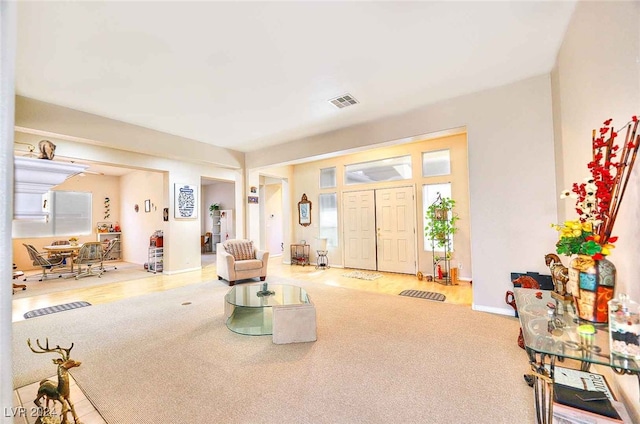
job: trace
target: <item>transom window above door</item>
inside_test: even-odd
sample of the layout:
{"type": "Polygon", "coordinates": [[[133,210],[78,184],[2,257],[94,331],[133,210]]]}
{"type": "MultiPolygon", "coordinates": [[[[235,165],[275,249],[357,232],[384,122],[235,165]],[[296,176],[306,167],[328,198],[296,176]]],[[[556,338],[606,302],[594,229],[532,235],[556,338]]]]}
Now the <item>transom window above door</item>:
{"type": "Polygon", "coordinates": [[[451,174],[450,151],[447,149],[422,153],[422,177],[430,177],[434,176],[447,175],[451,174]]]}
{"type": "Polygon", "coordinates": [[[411,155],[403,156],[347,165],[345,167],[345,184],[349,185],[373,183],[389,181],[406,180],[412,178],[412,172],[411,155]]]}
{"type": "Polygon", "coordinates": [[[336,188],[336,170],[335,166],[330,168],[326,168],[320,169],[320,189],[329,188],[336,188]]]}

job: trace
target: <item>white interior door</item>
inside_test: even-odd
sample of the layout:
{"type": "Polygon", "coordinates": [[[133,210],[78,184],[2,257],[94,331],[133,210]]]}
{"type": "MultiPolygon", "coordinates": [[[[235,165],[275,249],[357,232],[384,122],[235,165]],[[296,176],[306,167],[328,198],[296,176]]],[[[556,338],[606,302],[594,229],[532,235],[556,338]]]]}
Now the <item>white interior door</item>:
{"type": "Polygon", "coordinates": [[[343,228],[344,252],[344,266],[347,268],[354,268],[372,270],[376,270],[376,242],[375,211],[374,190],[366,190],[368,191],[349,192],[343,193],[343,228]]]}
{"type": "Polygon", "coordinates": [[[400,188],[377,189],[375,193],[377,240],[377,263],[379,271],[416,274],[415,228],[416,224],[415,213],[414,191],[413,187],[398,187],[400,188]]]}

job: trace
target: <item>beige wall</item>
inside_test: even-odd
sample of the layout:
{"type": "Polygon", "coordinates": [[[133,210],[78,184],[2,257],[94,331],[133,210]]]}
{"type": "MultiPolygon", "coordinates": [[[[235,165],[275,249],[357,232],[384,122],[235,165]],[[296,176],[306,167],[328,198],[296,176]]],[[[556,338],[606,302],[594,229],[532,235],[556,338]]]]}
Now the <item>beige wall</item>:
{"type": "MultiPolygon", "coordinates": [[[[557,137],[556,144],[558,182],[556,192],[569,188],[573,182],[579,182],[588,175],[587,164],[591,157],[591,129],[599,129],[605,119],[613,118],[615,127],[619,128],[629,120],[632,115],[640,115],[640,18],[640,2],[579,2],[559,53],[556,67],[553,72],[554,119],[557,137]]],[[[640,301],[640,288],[637,277],[640,273],[640,263],[637,259],[640,237],[640,167],[636,164],[614,228],[614,234],[620,237],[610,258],[616,266],[618,274],[616,293],[628,293],[633,300],[640,301]]],[[[609,380],[618,386],[635,416],[634,422],[640,422],[638,379],[632,376],[613,376],[606,366],[598,371],[610,373],[609,380]]],[[[562,204],[558,214],[563,219],[575,219],[574,204],[562,204]]]]}
{"type": "Polygon", "coordinates": [[[120,192],[122,208],[121,210],[122,244],[123,259],[128,262],[143,264],[148,261],[148,255],[149,239],[156,230],[164,231],[167,223],[163,221],[162,211],[166,203],[163,182],[163,172],[135,171],[121,177],[120,192]],[[147,198],[154,205],[149,213],[145,212],[144,203],[147,198]],[[138,212],[134,212],[136,204],[139,208],[138,212]]]}
{"type": "MultiPolygon", "coordinates": [[[[513,311],[504,301],[505,292],[512,288],[510,273],[514,271],[527,271],[548,272],[543,256],[554,247],[556,235],[548,225],[557,220],[557,206],[551,101],[551,84],[549,75],[543,75],[503,86],[425,106],[406,113],[328,133],[302,139],[247,154],[245,161],[249,174],[255,170],[289,161],[331,158],[355,151],[416,141],[425,135],[462,127],[467,128],[469,187],[469,216],[474,309],[512,315],[513,311]]],[[[300,176],[311,181],[315,178],[304,173],[291,180],[293,185],[300,176]]],[[[298,223],[292,219],[292,227],[298,223]]]]}
{"type": "Polygon", "coordinates": [[[342,193],[350,191],[369,190],[380,188],[398,187],[411,185],[415,188],[416,198],[415,204],[418,262],[418,269],[426,274],[432,274],[432,254],[430,249],[424,250],[424,237],[422,185],[447,182],[452,182],[452,196],[456,201],[456,212],[460,218],[458,222],[459,230],[455,237],[453,267],[459,263],[463,264],[461,278],[471,279],[470,228],[466,133],[456,135],[432,139],[401,145],[380,148],[294,166],[291,190],[292,195],[291,212],[294,222],[291,243],[297,243],[301,240],[306,240],[311,246],[311,262],[315,260],[319,232],[318,219],[319,215],[318,198],[320,193],[337,193],[338,206],[339,242],[338,247],[329,247],[328,257],[332,266],[343,266],[342,225],[342,193]],[[344,185],[344,165],[406,155],[411,155],[413,172],[410,180],[396,181],[372,184],[344,185]],[[426,178],[422,177],[422,153],[435,150],[450,149],[452,171],[451,175],[426,178]],[[312,225],[305,227],[297,223],[297,204],[304,192],[307,196],[308,200],[312,201],[312,225]],[[332,189],[319,189],[320,168],[336,167],[337,187],[332,189]]]}
{"type": "MultiPolygon", "coordinates": [[[[80,243],[97,240],[96,235],[97,222],[102,222],[109,221],[113,223],[120,222],[120,210],[121,206],[120,195],[120,178],[112,176],[102,176],[87,174],[83,177],[79,176],[73,176],[54,188],[54,190],[59,191],[92,192],[92,232],[89,234],[77,234],[80,243]],[[110,202],[110,217],[104,220],[104,198],[109,196],[110,202]]],[[[65,237],[14,238],[13,239],[13,261],[22,271],[26,270],[35,269],[23,244],[30,244],[40,251],[43,246],[50,245],[52,241],[60,239],[68,239],[69,236],[65,237]]]]}

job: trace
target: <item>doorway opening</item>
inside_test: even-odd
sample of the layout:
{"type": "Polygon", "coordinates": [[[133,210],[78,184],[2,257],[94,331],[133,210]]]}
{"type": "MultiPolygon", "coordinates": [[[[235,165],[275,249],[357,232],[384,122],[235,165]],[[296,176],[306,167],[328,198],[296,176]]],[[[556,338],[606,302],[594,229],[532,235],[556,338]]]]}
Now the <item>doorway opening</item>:
{"type": "Polygon", "coordinates": [[[344,264],[345,268],[352,268],[409,274],[415,274],[417,269],[415,188],[411,186],[365,190],[343,193],[343,220],[344,264]]]}
{"type": "Polygon", "coordinates": [[[201,217],[200,247],[201,249],[201,266],[204,268],[208,266],[215,265],[216,259],[216,245],[226,240],[236,238],[235,231],[236,214],[235,213],[236,198],[235,193],[235,182],[205,178],[201,178],[201,217]]]}

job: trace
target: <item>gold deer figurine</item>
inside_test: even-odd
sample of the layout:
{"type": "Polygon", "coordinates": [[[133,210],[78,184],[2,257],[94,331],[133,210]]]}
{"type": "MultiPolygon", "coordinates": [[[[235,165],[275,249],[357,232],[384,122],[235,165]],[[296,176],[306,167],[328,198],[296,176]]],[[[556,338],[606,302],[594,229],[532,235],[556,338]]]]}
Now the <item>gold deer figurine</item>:
{"type": "Polygon", "coordinates": [[[57,401],[61,403],[62,407],[61,415],[62,419],[61,424],[68,424],[67,415],[70,409],[76,424],[80,424],[70,397],[69,377],[68,370],[72,368],[81,366],[81,362],[70,359],[70,352],[74,345],[73,342],[68,349],[62,348],[58,345],[54,348],[49,348],[49,343],[47,338],[45,347],[42,347],[38,339],[36,341],[37,346],[41,350],[37,350],[32,347],[30,339],[26,340],[29,347],[34,353],[56,353],[60,354],[62,358],[57,358],[52,360],[54,364],[57,364],[57,374],[58,380],[57,384],[52,381],[45,379],[41,381],[36,398],[33,402],[41,409],[41,399],[45,396],[48,405],[50,400],[57,401]]]}

